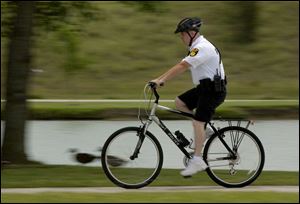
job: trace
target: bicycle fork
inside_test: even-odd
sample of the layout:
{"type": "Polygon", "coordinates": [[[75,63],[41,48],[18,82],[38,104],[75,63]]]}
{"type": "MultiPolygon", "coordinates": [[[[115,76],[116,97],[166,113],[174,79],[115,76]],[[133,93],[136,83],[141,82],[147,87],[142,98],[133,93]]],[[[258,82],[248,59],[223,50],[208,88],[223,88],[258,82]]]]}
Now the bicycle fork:
{"type": "Polygon", "coordinates": [[[131,157],[130,155],[130,159],[133,160],[138,157],[139,152],[145,138],[147,130],[150,125],[153,121],[165,132],[165,134],[169,136],[170,138],[182,152],[187,158],[191,159],[193,157],[187,151],[180,143],[167,127],[166,127],[160,119],[155,116],[152,116],[152,117],[148,119],[146,123],[141,126],[140,125],[140,130],[139,130],[137,135],[139,138],[138,142],[132,155],[131,157]]]}
{"type": "Polygon", "coordinates": [[[142,126],[140,126],[140,128],[138,132],[137,133],[138,139],[139,137],[137,144],[133,153],[129,158],[132,160],[136,159],[137,157],[138,159],[138,155],[140,151],[140,149],[142,145],[145,138],[147,128],[146,127],[147,123],[142,126]]]}

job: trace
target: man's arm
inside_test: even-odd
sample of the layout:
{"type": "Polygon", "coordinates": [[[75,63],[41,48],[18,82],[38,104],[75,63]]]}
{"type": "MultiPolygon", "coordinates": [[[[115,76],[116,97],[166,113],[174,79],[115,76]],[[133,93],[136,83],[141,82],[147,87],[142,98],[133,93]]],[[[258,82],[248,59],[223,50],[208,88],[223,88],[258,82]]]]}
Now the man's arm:
{"type": "Polygon", "coordinates": [[[151,81],[154,82],[159,85],[161,85],[165,83],[167,81],[184,72],[188,69],[191,65],[185,61],[181,61],[181,62],[177,64],[171,68],[166,72],[162,75],[154,80],[151,81]]]}

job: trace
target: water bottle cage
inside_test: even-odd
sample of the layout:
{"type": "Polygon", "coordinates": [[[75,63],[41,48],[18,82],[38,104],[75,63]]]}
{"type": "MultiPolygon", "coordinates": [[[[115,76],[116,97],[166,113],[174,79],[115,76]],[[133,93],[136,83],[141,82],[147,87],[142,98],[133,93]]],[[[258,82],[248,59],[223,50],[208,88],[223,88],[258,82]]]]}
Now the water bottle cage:
{"type": "Polygon", "coordinates": [[[184,136],[181,132],[177,131],[176,130],[175,134],[181,146],[185,147],[189,145],[190,143],[184,136]]]}

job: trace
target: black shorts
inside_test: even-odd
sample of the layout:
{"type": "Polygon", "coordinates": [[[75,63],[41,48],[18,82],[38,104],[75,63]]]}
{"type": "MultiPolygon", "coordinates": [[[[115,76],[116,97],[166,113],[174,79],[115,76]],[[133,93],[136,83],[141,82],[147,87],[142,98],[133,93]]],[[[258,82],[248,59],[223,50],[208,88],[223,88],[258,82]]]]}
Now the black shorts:
{"type": "Polygon", "coordinates": [[[226,95],[226,91],[218,92],[213,91],[209,90],[203,90],[198,86],[195,88],[191,89],[184,93],[178,96],[179,99],[183,101],[190,110],[194,110],[196,108],[195,116],[195,120],[201,121],[204,122],[209,122],[212,118],[215,112],[215,110],[218,106],[224,102],[226,95]]]}

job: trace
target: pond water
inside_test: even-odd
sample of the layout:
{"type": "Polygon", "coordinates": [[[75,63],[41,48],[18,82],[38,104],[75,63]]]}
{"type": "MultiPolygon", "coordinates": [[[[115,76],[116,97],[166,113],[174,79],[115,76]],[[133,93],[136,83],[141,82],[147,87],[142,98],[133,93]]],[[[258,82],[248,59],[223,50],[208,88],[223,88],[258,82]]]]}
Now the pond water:
{"type": "MultiPolygon", "coordinates": [[[[27,122],[26,141],[26,153],[31,159],[37,161],[47,164],[70,165],[102,166],[99,158],[87,164],[78,163],[74,158],[74,153],[70,153],[70,149],[76,149],[82,153],[88,153],[97,156],[101,154],[98,148],[102,147],[105,141],[112,133],[121,128],[129,126],[140,126],[140,121],[107,121],[103,120],[83,121],[74,121],[70,120],[66,121],[42,121],[34,120],[27,122]]],[[[299,120],[257,120],[254,124],[249,126],[249,130],[255,133],[261,141],[265,150],[266,158],[264,170],[272,170],[299,171],[299,120]]],[[[164,152],[164,161],[163,168],[183,168],[183,154],[154,122],[149,129],[159,140],[164,152]]],[[[167,120],[163,122],[170,130],[174,132],[179,128],[182,133],[188,138],[193,138],[193,131],[191,121],[187,120],[167,120]]],[[[224,127],[227,123],[219,121],[215,121],[216,127],[224,127]]],[[[4,122],[1,121],[1,139],[3,139],[4,122]]],[[[242,123],[243,127],[247,123],[242,123]]]]}

